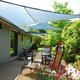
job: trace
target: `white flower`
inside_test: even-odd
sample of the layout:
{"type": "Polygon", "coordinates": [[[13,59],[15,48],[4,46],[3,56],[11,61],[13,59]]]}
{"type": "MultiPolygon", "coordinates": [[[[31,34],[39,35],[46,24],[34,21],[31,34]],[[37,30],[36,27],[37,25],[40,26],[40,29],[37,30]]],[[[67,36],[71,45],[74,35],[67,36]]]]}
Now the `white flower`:
{"type": "Polygon", "coordinates": [[[79,71],[70,64],[65,67],[66,71],[66,74],[71,76],[73,80],[78,80],[76,79],[80,78],[80,76],[79,71]]]}
{"type": "Polygon", "coordinates": [[[53,74],[56,74],[56,71],[54,70],[50,72],[53,74]]]}

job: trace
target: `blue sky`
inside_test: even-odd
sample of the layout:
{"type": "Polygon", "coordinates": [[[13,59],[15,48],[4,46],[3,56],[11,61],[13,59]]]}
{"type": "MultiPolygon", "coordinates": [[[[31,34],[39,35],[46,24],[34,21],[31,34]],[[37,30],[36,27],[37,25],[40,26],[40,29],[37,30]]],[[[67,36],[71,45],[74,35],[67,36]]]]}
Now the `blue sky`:
{"type": "MultiPolygon", "coordinates": [[[[47,10],[53,11],[53,9],[52,4],[54,0],[8,0],[4,0],[7,1],[12,2],[24,5],[28,6],[42,9],[47,10]]],[[[70,8],[74,11],[74,14],[79,14],[80,12],[80,0],[55,0],[56,1],[60,3],[68,2],[69,5],[67,6],[70,8]]]]}

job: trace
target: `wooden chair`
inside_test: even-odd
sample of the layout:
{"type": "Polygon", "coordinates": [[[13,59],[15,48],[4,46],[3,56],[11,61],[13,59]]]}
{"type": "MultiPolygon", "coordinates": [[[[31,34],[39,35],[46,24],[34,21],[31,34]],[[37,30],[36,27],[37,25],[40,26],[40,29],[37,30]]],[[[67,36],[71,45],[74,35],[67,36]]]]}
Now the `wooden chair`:
{"type": "Polygon", "coordinates": [[[58,70],[59,66],[60,68],[61,62],[61,61],[63,53],[62,52],[58,52],[57,54],[56,52],[56,55],[53,61],[50,62],[49,67],[52,69],[58,70]]]}

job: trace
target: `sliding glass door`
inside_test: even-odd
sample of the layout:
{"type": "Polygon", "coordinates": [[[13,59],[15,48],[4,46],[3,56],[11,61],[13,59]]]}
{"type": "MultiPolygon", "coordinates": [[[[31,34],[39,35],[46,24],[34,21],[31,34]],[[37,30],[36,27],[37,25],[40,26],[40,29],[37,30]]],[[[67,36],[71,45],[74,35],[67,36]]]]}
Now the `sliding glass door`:
{"type": "Polygon", "coordinates": [[[11,30],[10,40],[11,38],[10,43],[10,57],[18,56],[17,55],[18,43],[18,36],[17,32],[11,30]]]}

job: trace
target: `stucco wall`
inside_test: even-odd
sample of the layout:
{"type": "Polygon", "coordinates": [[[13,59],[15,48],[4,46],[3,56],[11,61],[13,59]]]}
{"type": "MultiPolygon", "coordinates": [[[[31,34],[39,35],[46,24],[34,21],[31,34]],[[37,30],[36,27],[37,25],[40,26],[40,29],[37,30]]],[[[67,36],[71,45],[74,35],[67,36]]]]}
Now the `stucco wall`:
{"type": "MultiPolygon", "coordinates": [[[[5,22],[3,22],[3,27],[4,28],[0,29],[0,63],[4,63],[10,60],[11,59],[10,56],[10,31],[13,30],[19,32],[20,30],[21,34],[20,35],[18,32],[18,55],[23,51],[20,49],[24,48],[27,49],[31,46],[31,42],[30,41],[29,36],[27,36],[27,34],[23,31],[22,31],[19,29],[5,22]],[[21,35],[22,33],[23,35],[23,43],[21,40],[21,35]]],[[[1,22],[0,21],[0,23],[1,23],[1,22]]]]}
{"type": "Polygon", "coordinates": [[[23,43],[21,40],[21,35],[18,36],[18,51],[19,53],[17,54],[21,54],[22,52],[22,48],[25,48],[27,50],[30,46],[31,48],[32,43],[30,41],[29,35],[25,34],[23,34],[23,43]]]}
{"type": "Polygon", "coordinates": [[[9,49],[10,45],[9,47],[10,43],[9,37],[10,39],[9,34],[9,28],[7,26],[6,28],[4,24],[2,29],[0,29],[0,63],[3,63],[9,60],[9,49]]]}

